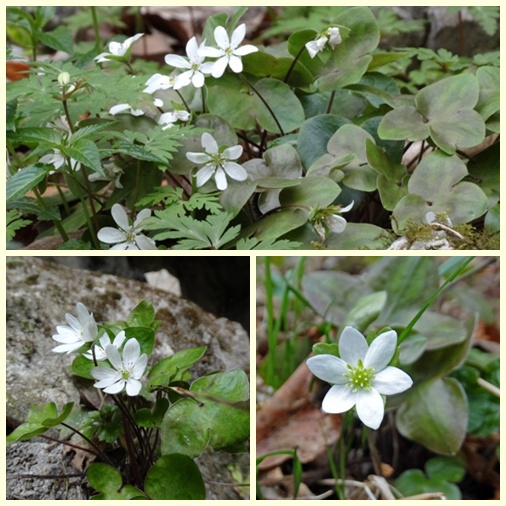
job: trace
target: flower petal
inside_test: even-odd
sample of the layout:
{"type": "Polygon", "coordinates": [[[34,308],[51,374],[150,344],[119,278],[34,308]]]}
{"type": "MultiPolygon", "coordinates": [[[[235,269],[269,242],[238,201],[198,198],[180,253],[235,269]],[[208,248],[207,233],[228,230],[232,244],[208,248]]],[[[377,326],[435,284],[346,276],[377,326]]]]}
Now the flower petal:
{"type": "Polygon", "coordinates": [[[317,355],[310,358],[306,361],[306,365],[315,376],[322,380],[332,384],[345,384],[348,380],[342,376],[349,372],[345,361],[338,357],[328,354],[320,354],[322,355],[317,355]]]}
{"type": "Polygon", "coordinates": [[[213,164],[207,164],[198,171],[196,175],[196,181],[197,187],[201,187],[202,186],[211,178],[215,171],[215,165],[213,164]]]}
{"type": "Polygon", "coordinates": [[[219,147],[216,141],[212,135],[206,132],[202,134],[202,136],[201,141],[202,145],[207,153],[214,154],[218,152],[219,147]]]}
{"type": "Polygon", "coordinates": [[[113,218],[120,228],[126,232],[128,232],[130,229],[129,221],[126,212],[120,204],[114,204],[111,210],[111,214],[113,218]]]}
{"type": "Polygon", "coordinates": [[[222,191],[226,189],[227,187],[227,182],[226,175],[222,168],[218,167],[215,172],[215,176],[214,176],[216,184],[218,189],[222,191]]]}
{"type": "Polygon", "coordinates": [[[133,368],[131,372],[131,376],[135,379],[140,379],[144,373],[147,363],[148,358],[146,354],[142,354],[136,361],[133,368]]]}
{"type": "Polygon", "coordinates": [[[119,243],[125,240],[126,236],[125,232],[119,230],[111,227],[104,227],[98,231],[97,236],[100,241],[108,244],[112,244],[119,243]]]}
{"type": "Polygon", "coordinates": [[[343,385],[333,385],[330,389],[323,400],[322,405],[322,409],[327,413],[341,413],[349,410],[356,404],[356,393],[353,393],[352,389],[343,385]]]}
{"type": "Polygon", "coordinates": [[[135,241],[137,245],[139,250],[157,250],[156,244],[154,240],[142,234],[136,236],[135,241]]]}
{"type": "Polygon", "coordinates": [[[376,374],[372,382],[372,386],[381,394],[386,395],[391,395],[400,393],[408,389],[412,386],[413,382],[410,376],[399,368],[388,366],[376,374]]]}
{"type": "Polygon", "coordinates": [[[190,60],[194,61],[198,59],[199,57],[198,50],[198,46],[195,35],[193,37],[188,40],[186,47],[186,52],[190,60]]]}
{"type": "Polygon", "coordinates": [[[242,181],[247,180],[248,174],[244,168],[240,165],[234,162],[227,162],[222,166],[228,176],[233,179],[238,181],[242,181]]]}
{"type": "Polygon", "coordinates": [[[311,41],[307,43],[306,44],[305,46],[311,58],[314,58],[316,55],[320,50],[320,49],[317,44],[316,41],[311,41]]]}
{"type": "Polygon", "coordinates": [[[192,83],[195,88],[201,88],[204,84],[205,80],[204,76],[201,72],[197,71],[195,71],[192,78],[192,83]]]}
{"type": "Polygon", "coordinates": [[[191,83],[191,79],[193,75],[193,70],[189,70],[175,77],[174,90],[177,90],[187,86],[191,83]]]}
{"type": "Polygon", "coordinates": [[[348,326],[342,332],[339,342],[339,350],[341,358],[347,363],[356,368],[359,359],[363,361],[368,349],[367,341],[364,336],[359,331],[352,327],[348,326]]]}
{"type": "Polygon", "coordinates": [[[140,211],[139,211],[134,222],[133,227],[134,229],[139,230],[140,230],[139,225],[141,225],[143,221],[150,217],[151,215],[151,210],[149,209],[144,209],[140,211]]]}
{"type": "Polygon", "coordinates": [[[240,145],[236,145],[236,146],[229,147],[224,150],[222,154],[223,158],[230,160],[234,160],[238,158],[242,155],[243,149],[244,148],[240,145]]]}
{"type": "Polygon", "coordinates": [[[240,25],[233,31],[231,39],[230,46],[233,48],[237,48],[244,38],[246,33],[246,25],[243,23],[240,25]]]}
{"type": "Polygon", "coordinates": [[[243,68],[243,66],[242,62],[240,58],[234,55],[230,55],[229,60],[229,65],[231,69],[234,73],[238,73],[242,72],[243,68]]]}
{"type": "Polygon", "coordinates": [[[367,352],[363,361],[365,367],[371,367],[376,371],[380,371],[386,367],[394,355],[397,344],[397,333],[392,330],[379,335],[371,344],[367,352]]]}
{"type": "Polygon", "coordinates": [[[205,57],[218,58],[224,55],[224,51],[221,49],[219,49],[207,46],[204,46],[199,48],[198,53],[200,57],[205,57]]]}
{"type": "Polygon", "coordinates": [[[191,64],[184,58],[179,55],[174,55],[170,54],[165,56],[165,63],[173,67],[183,69],[189,69],[191,68],[191,64]]]}
{"type": "Polygon", "coordinates": [[[223,57],[219,59],[215,62],[213,63],[212,76],[215,78],[220,78],[223,74],[228,64],[228,58],[227,56],[223,56],[223,57]]]}
{"type": "Polygon", "coordinates": [[[244,56],[251,53],[259,51],[257,47],[253,45],[244,45],[234,50],[234,54],[238,56],[244,56]]]}
{"type": "Polygon", "coordinates": [[[140,391],[142,386],[141,382],[135,379],[131,378],[129,378],[126,382],[126,392],[128,396],[134,396],[138,395],[140,391]]]}
{"type": "Polygon", "coordinates": [[[193,162],[193,163],[200,164],[208,163],[211,159],[211,158],[208,154],[204,153],[192,152],[187,152],[186,155],[187,159],[193,162]]]}
{"type": "Polygon", "coordinates": [[[139,358],[140,354],[140,347],[139,342],[134,338],[130,338],[126,343],[123,350],[123,361],[125,364],[129,362],[135,362],[139,358]]]}
{"type": "Polygon", "coordinates": [[[325,220],[326,223],[330,231],[334,233],[342,233],[345,229],[347,224],[346,220],[342,217],[338,215],[329,215],[325,220]]]}
{"type": "Polygon", "coordinates": [[[227,33],[224,27],[223,26],[219,26],[215,28],[214,35],[215,41],[216,43],[220,48],[224,50],[228,48],[229,48],[230,44],[229,38],[227,33]]]}
{"type": "Polygon", "coordinates": [[[122,379],[117,382],[103,389],[103,391],[110,394],[114,394],[118,393],[122,391],[125,385],[126,381],[122,379]]]}
{"type": "Polygon", "coordinates": [[[377,390],[373,388],[370,390],[358,390],[356,393],[356,405],[357,413],[361,421],[367,426],[373,429],[378,429],[383,419],[384,413],[384,405],[383,400],[377,390]]]}
{"type": "Polygon", "coordinates": [[[123,365],[120,354],[118,350],[114,345],[110,344],[105,347],[105,351],[107,358],[116,370],[121,370],[123,367],[123,365]]]}

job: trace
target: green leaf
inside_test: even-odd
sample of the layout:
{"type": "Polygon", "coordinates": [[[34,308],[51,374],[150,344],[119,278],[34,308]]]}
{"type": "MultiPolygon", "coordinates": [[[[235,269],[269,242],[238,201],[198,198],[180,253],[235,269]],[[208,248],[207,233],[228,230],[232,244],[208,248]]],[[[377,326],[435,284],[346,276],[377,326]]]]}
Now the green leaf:
{"type": "Polygon", "coordinates": [[[332,204],[341,192],[339,185],[329,178],[318,176],[307,176],[301,180],[299,185],[283,189],[279,195],[279,199],[282,206],[298,206],[312,208],[324,208],[332,204]]]}
{"type": "Polygon", "coordinates": [[[101,159],[99,151],[95,143],[88,139],[80,139],[69,146],[62,146],[62,152],[66,155],[74,159],[88,167],[100,175],[104,175],[103,169],[101,163],[101,159]]]}
{"type": "Polygon", "coordinates": [[[460,490],[457,486],[437,477],[427,478],[421,470],[417,469],[409,469],[401,474],[395,481],[395,486],[397,490],[406,497],[425,493],[436,492],[440,492],[444,494],[444,498],[450,500],[458,500],[462,499],[460,490]]]}
{"type": "Polygon", "coordinates": [[[161,385],[167,386],[169,382],[181,380],[184,372],[202,358],[206,351],[207,347],[203,346],[204,347],[192,348],[179,351],[168,357],[158,362],[151,370],[148,375],[150,379],[147,386],[148,390],[149,390],[156,386],[161,385]]]}
{"type": "Polygon", "coordinates": [[[160,458],[147,473],[144,486],[146,492],[153,500],[204,500],[206,497],[205,486],[202,476],[198,467],[192,459],[187,456],[182,454],[174,453],[160,458]]]}
{"type": "Polygon", "coordinates": [[[318,72],[318,86],[321,91],[331,91],[358,82],[367,70],[372,60],[370,53],[376,48],[379,42],[380,34],[374,15],[368,7],[353,7],[346,10],[336,18],[336,23],[350,30],[348,37],[332,51],[328,62],[322,65],[318,72]]]}
{"type": "Polygon", "coordinates": [[[264,241],[275,240],[293,230],[304,225],[308,220],[309,216],[309,212],[305,209],[293,208],[287,208],[274,212],[251,225],[243,230],[242,234],[246,237],[253,234],[258,239],[264,241]]]}
{"type": "Polygon", "coordinates": [[[317,166],[321,163],[326,167],[332,167],[339,166],[344,175],[342,182],[350,188],[362,191],[372,191],[376,189],[376,176],[368,163],[366,152],[366,141],[374,142],[373,137],[363,129],[355,125],[349,124],[345,124],[337,130],[337,132],[328,140],[327,149],[329,155],[325,155],[315,162],[307,172],[322,175],[328,174],[327,169],[321,169],[317,166]]]}
{"type": "Polygon", "coordinates": [[[71,368],[73,374],[79,377],[94,380],[93,376],[91,375],[91,371],[95,366],[93,360],[88,359],[82,355],[79,355],[73,360],[71,368]]]}
{"type": "Polygon", "coordinates": [[[191,457],[198,457],[209,443],[215,450],[233,448],[244,443],[249,438],[249,407],[244,407],[244,403],[249,399],[249,386],[246,374],[239,369],[203,377],[194,382],[191,387],[191,398],[183,398],[171,406],[164,417],[161,432],[161,450],[163,455],[174,453],[182,453],[191,457]]]}
{"type": "Polygon", "coordinates": [[[470,74],[460,74],[442,80],[428,86],[419,91],[415,98],[415,106],[402,106],[387,113],[384,117],[379,126],[378,132],[381,138],[388,140],[406,140],[415,141],[425,139],[430,135],[435,144],[450,156],[459,148],[473,147],[481,143],[485,137],[485,124],[482,117],[473,109],[477,104],[479,96],[479,86],[477,78],[470,74]]]}
{"type": "Polygon", "coordinates": [[[169,406],[169,400],[163,397],[157,399],[153,411],[148,408],[142,408],[137,411],[134,416],[135,421],[137,425],[144,427],[153,428],[161,428],[162,421],[165,414],[169,406]]]}
{"type": "Polygon", "coordinates": [[[343,324],[343,326],[351,326],[364,333],[368,326],[378,317],[386,303],[387,299],[387,291],[379,291],[362,297],[357,301],[355,305],[350,311],[343,324]]]}
{"type": "Polygon", "coordinates": [[[25,144],[30,146],[39,144],[58,145],[61,141],[61,136],[55,129],[41,127],[37,128],[18,128],[15,133],[14,133],[9,136],[16,145],[25,144]]]}
{"type": "Polygon", "coordinates": [[[320,354],[328,354],[333,355],[338,357],[339,356],[338,345],[335,343],[330,344],[326,343],[316,343],[312,348],[313,354],[317,355],[320,354]]]}
{"type": "Polygon", "coordinates": [[[130,485],[123,486],[123,481],[120,473],[115,469],[107,464],[99,463],[91,463],[87,469],[87,477],[90,484],[93,488],[101,493],[90,498],[93,500],[129,500],[143,496],[142,492],[136,488],[130,485]]]}
{"type": "Polygon", "coordinates": [[[134,308],[127,318],[127,324],[131,327],[150,327],[153,320],[155,316],[155,311],[153,306],[149,300],[143,300],[134,308]]]}
{"type": "Polygon", "coordinates": [[[22,197],[31,190],[47,176],[47,169],[46,165],[36,164],[21,169],[8,179],[6,185],[6,199],[7,203],[18,198],[22,197]]]}
{"type": "Polygon", "coordinates": [[[462,180],[468,175],[467,168],[457,155],[449,156],[440,151],[429,154],[421,161],[410,178],[408,184],[409,194],[402,198],[395,207],[393,214],[393,228],[399,231],[405,228],[409,220],[418,223],[426,223],[426,214],[430,211],[436,214],[443,214],[447,213],[453,225],[467,223],[483,215],[487,210],[488,199],[484,192],[475,184],[462,180]]]}
{"type": "Polygon", "coordinates": [[[29,413],[27,417],[27,421],[23,423],[7,436],[6,443],[9,444],[18,441],[25,441],[30,439],[45,432],[50,428],[57,426],[69,416],[74,404],[73,402],[68,403],[63,406],[60,416],[58,415],[56,405],[53,401],[42,406],[32,405],[30,407],[29,413]]]}
{"type": "Polygon", "coordinates": [[[47,32],[40,32],[39,36],[39,40],[44,44],[52,49],[72,54],[73,50],[73,38],[71,33],[65,26],[60,26],[55,29],[51,31],[47,32]]]}
{"type": "Polygon", "coordinates": [[[429,477],[436,478],[456,483],[460,482],[463,479],[466,472],[465,467],[459,458],[445,457],[437,457],[430,459],[426,462],[425,469],[429,477]]]}
{"type": "Polygon", "coordinates": [[[141,353],[146,353],[149,357],[153,349],[154,343],[155,330],[153,328],[153,323],[157,327],[157,322],[153,322],[151,327],[125,327],[125,333],[126,339],[134,338],[138,341],[140,345],[141,353]]]}
{"type": "Polygon", "coordinates": [[[330,249],[336,250],[381,249],[385,249],[384,229],[377,226],[366,223],[348,223],[344,231],[340,233],[330,233],[326,239],[326,246],[330,249]]]}
{"type": "MultiPolygon", "coordinates": [[[[481,67],[475,72],[480,86],[479,98],[476,109],[482,116],[485,121],[486,121],[495,113],[499,111],[500,105],[500,68],[489,66],[481,67]]],[[[494,129],[493,131],[498,133],[499,131],[494,129]]],[[[486,126],[490,128],[488,124],[486,126]]]]}
{"type": "Polygon", "coordinates": [[[297,149],[303,165],[307,170],[318,158],[327,153],[327,146],[328,142],[338,129],[344,125],[350,123],[348,119],[332,114],[323,114],[307,119],[300,127],[297,144],[297,149]]]}
{"type": "Polygon", "coordinates": [[[467,399],[464,390],[458,381],[452,378],[439,378],[424,382],[409,390],[403,403],[397,412],[396,425],[399,431],[404,437],[421,444],[430,450],[441,454],[452,455],[456,454],[460,448],[465,438],[468,415],[467,399]]]}

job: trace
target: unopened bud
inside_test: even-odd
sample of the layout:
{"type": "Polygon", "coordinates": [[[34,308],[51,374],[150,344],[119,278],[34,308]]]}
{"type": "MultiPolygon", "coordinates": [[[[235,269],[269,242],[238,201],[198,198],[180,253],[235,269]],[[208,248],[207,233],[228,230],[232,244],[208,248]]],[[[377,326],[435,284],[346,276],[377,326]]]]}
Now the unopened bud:
{"type": "Polygon", "coordinates": [[[62,86],[64,86],[68,84],[70,80],[70,74],[67,72],[63,72],[59,74],[58,79],[58,83],[62,86]]]}

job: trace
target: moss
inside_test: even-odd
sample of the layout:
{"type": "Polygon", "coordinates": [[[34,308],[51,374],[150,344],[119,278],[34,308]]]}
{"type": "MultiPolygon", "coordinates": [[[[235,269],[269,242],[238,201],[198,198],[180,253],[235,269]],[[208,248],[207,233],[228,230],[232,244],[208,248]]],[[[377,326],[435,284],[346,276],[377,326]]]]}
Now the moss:
{"type": "Polygon", "coordinates": [[[499,234],[490,232],[486,229],[478,229],[469,224],[464,224],[455,227],[455,230],[464,236],[464,240],[451,241],[452,245],[455,249],[464,250],[500,250],[500,239],[499,234]]]}

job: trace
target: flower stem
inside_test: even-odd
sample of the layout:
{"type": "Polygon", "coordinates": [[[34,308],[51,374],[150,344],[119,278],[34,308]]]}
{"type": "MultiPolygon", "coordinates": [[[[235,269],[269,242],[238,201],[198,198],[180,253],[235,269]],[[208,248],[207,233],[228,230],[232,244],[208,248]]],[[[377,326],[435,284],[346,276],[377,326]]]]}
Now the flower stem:
{"type": "MultiPolygon", "coordinates": [[[[61,223],[57,220],[52,220],[56,228],[60,234],[64,242],[67,242],[69,239],[68,235],[65,230],[61,223]]],[[[41,207],[43,209],[47,211],[47,207],[41,195],[37,188],[33,188],[33,191],[37,201],[41,207]]]]}
{"type": "Polygon", "coordinates": [[[191,111],[187,103],[182,95],[179,91],[180,90],[174,90],[178,95],[182,102],[186,110],[190,115],[191,113],[191,111]]]}
{"type": "Polygon", "coordinates": [[[287,83],[296,64],[298,60],[303,52],[305,48],[305,45],[302,45],[302,46],[292,62],[283,81],[283,82],[287,83]]]}
{"type": "Polygon", "coordinates": [[[327,104],[326,114],[330,114],[335,96],[336,90],[332,91],[330,96],[329,99],[328,106],[327,104]]]}
{"type": "Polygon", "coordinates": [[[271,115],[277,126],[281,135],[285,135],[285,134],[274,112],[270,106],[264,98],[252,83],[251,83],[241,74],[239,74],[240,77],[251,89],[259,98],[265,106],[271,115]]]}

